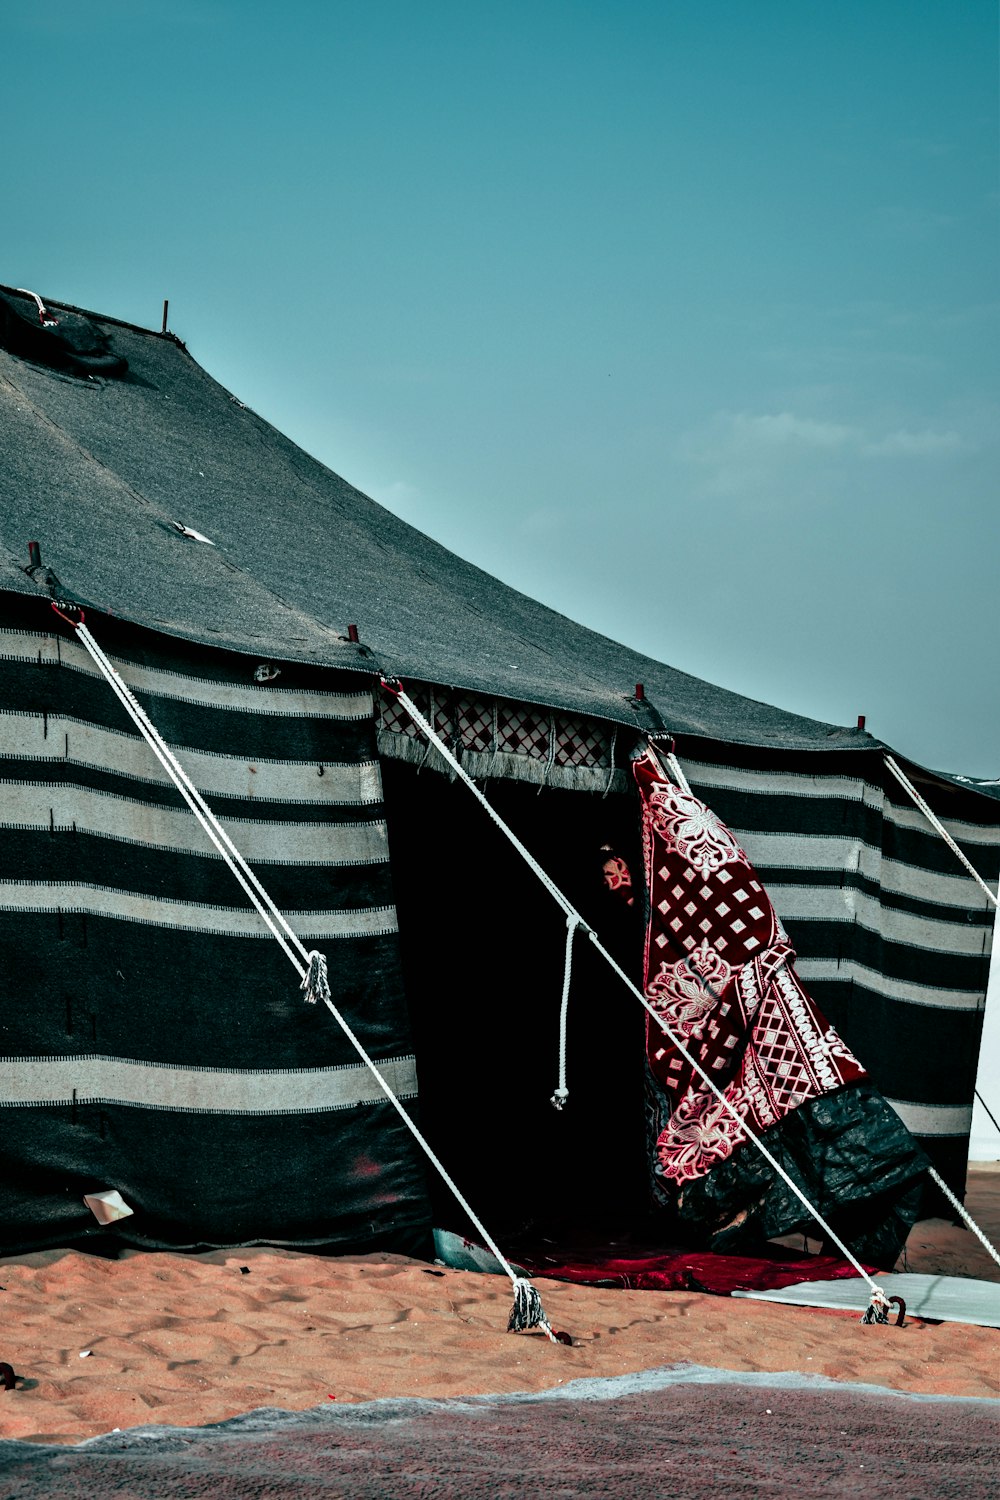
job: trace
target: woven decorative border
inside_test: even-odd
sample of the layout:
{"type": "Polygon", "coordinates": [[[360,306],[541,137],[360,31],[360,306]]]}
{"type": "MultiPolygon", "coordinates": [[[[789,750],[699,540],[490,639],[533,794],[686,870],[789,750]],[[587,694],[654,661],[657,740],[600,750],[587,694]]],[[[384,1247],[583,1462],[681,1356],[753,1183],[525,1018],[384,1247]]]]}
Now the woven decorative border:
{"type": "MultiPolygon", "coordinates": [[[[616,728],[600,722],[505,699],[496,699],[424,685],[413,685],[409,690],[416,704],[469,773],[478,779],[505,778],[567,789],[604,793],[627,790],[627,778],[617,759],[622,748],[616,728]]],[[[428,746],[396,698],[382,691],[376,695],[380,754],[444,772],[439,755],[428,746]]]]}

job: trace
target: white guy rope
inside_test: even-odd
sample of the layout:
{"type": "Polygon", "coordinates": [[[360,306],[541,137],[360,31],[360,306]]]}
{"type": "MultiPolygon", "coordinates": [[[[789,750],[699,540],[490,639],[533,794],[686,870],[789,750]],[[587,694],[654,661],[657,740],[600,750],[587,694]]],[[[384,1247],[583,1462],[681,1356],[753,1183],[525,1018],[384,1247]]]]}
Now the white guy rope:
{"type": "Polygon", "coordinates": [[[563,984],[560,1012],[559,1043],[559,1064],[558,1083],[550,1101],[557,1110],[562,1110],[568,1098],[568,1091],[566,1079],[567,1031],[569,997],[571,984],[573,945],[574,938],[580,922],[576,915],[567,916],[567,929],[563,984]]]}
{"type": "Polygon", "coordinates": [[[990,1120],[1000,1135],[1000,1124],[995,1117],[978,1089],[975,1089],[975,1097],[979,1102],[990,1120]]]}
{"type": "Polygon", "coordinates": [[[922,796],[898,765],[891,755],[885,754],[884,759],[887,766],[934,828],[946,843],[995,907],[999,906],[997,894],[993,891],[948,832],[922,796]]]}
{"type": "MultiPolygon", "coordinates": [[[[69,614],[60,610],[61,617],[68,621],[215,846],[299,974],[303,989],[314,985],[315,992],[306,992],[309,999],[321,998],[347,1038],[428,1159],[514,1285],[516,1304],[533,1296],[537,1305],[537,1293],[513,1268],[448,1173],[360,1041],[332,1001],[326,979],[326,963],[323,955],[306,949],[235,846],[81,618],[78,624],[69,614]]],[[[537,1320],[552,1342],[559,1342],[543,1313],[537,1320]]]]}
{"type": "Polygon", "coordinates": [[[929,1175],[958,1214],[983,1245],[987,1252],[998,1265],[1000,1265],[1000,1254],[968,1212],[934,1168],[929,1167],[929,1175]]]}
{"type": "Polygon", "coordinates": [[[83,621],[74,626],[77,635],[136,725],[217,850],[303,980],[309,970],[311,954],[291,928],[212,812],[121,677],[83,621]]]}
{"type": "Polygon", "coordinates": [[[468,787],[500,830],[518,851],[569,919],[575,917],[601,955],[657,1024],[685,1060],[702,1080],[749,1140],[799,1200],[830,1241],[836,1246],[870,1288],[874,1302],[885,1302],[885,1294],[875,1283],[858,1260],[822,1217],[800,1188],[736,1110],[711,1078],[599,940],[597,936],[490,804],[397,681],[383,678],[383,686],[395,696],[454,772],[468,787]]]}

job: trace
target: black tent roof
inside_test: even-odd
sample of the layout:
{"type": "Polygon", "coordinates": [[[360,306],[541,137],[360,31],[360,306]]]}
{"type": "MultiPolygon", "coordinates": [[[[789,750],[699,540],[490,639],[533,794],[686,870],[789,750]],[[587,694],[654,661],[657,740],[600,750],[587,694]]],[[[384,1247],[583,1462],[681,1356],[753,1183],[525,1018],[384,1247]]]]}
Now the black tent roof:
{"type": "Polygon", "coordinates": [[[734,694],[624,647],[562,616],[471,565],[393,515],[300,449],[211,378],[176,339],[90,313],[0,288],[0,588],[37,594],[39,584],[25,574],[28,540],[40,541],[43,560],[70,594],[139,625],[238,651],[372,672],[372,657],[345,638],[351,621],[381,668],[400,676],[647,727],[629,701],[638,681],[670,730],[736,743],[792,749],[871,749],[877,742],[862,731],[824,724],[734,694]],[[176,522],[203,534],[212,546],[179,533],[176,522]]]}

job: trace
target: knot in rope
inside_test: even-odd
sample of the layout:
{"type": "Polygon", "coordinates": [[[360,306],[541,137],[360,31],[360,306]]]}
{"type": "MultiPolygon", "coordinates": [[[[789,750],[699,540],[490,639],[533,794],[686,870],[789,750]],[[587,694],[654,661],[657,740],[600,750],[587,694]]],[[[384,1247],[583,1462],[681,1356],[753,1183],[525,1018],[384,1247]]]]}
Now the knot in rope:
{"type": "Polygon", "coordinates": [[[887,1324],[889,1320],[889,1314],[890,1302],[883,1289],[871,1282],[871,1294],[869,1304],[860,1320],[862,1324],[887,1324]]]}

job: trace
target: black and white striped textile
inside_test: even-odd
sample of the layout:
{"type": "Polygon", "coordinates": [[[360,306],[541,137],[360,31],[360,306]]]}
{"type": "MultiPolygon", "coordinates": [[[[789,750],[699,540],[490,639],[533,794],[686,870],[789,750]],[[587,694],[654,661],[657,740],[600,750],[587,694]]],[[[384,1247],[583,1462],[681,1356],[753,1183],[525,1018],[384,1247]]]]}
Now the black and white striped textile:
{"type": "MultiPolygon", "coordinates": [[[[964,1181],[995,909],[888,771],[879,751],[821,754],[775,753],[689,740],[677,748],[691,785],[733,831],[758,871],[798,954],[797,973],[945,1178],[960,1191],[964,1181]]],[[[996,889],[1000,852],[1000,804],[938,780],[921,779],[919,789],[980,874],[996,889]]]]}
{"type": "MultiPolygon", "coordinates": [[[[262,1241],[320,1245],[404,1242],[427,1225],[424,1171],[409,1134],[326,1010],[304,1004],[295,973],[81,646],[55,620],[45,629],[14,608],[0,627],[0,968],[7,992],[0,1006],[0,1242],[6,1249],[65,1242],[95,1227],[82,1194],[115,1187],[136,1213],[118,1226],[122,1237],[148,1246],[187,1246],[262,1241]]],[[[201,648],[102,618],[93,627],[124,678],[303,941],[326,952],[335,1001],[404,1101],[418,1091],[400,971],[371,692],[366,677],[285,663],[271,681],[253,657],[201,648]]]]}

